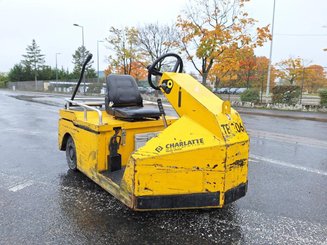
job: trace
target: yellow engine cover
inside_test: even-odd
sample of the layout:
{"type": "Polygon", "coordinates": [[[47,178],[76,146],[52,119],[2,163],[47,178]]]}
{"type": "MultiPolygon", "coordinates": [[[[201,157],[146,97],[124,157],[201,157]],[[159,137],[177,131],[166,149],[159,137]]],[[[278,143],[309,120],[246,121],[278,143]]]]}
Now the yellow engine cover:
{"type": "Polygon", "coordinates": [[[134,203],[134,209],[171,208],[220,207],[245,195],[247,184],[249,145],[249,139],[239,114],[231,108],[229,102],[224,102],[187,74],[164,73],[160,84],[166,84],[162,90],[180,117],[176,122],[161,132],[158,136],[153,138],[143,147],[133,153],[126,168],[123,180],[124,185],[130,193],[141,200],[134,203]],[[220,199],[210,202],[202,203],[201,199],[220,199]],[[200,199],[198,207],[196,202],[190,202],[191,199],[200,199]],[[182,202],[187,199],[185,206],[176,203],[182,202]],[[209,194],[203,197],[205,193],[209,194]]]}

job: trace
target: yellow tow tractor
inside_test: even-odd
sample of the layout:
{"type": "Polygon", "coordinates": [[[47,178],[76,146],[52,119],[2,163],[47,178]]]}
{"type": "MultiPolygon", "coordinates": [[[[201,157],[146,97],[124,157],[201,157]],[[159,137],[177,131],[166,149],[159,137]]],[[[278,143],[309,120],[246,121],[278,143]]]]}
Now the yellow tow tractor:
{"type": "Polygon", "coordinates": [[[80,79],[71,98],[67,100],[65,108],[60,110],[59,129],[59,149],[65,151],[69,168],[80,171],[130,208],[138,211],[168,209],[220,208],[244,196],[247,190],[248,161],[249,153],[249,138],[240,116],[230,105],[229,101],[223,101],[189,75],[183,73],[183,61],[177,54],[169,53],[157,59],[148,69],[148,81],[151,87],[162,92],[180,117],[166,116],[162,103],[158,99],[158,107],[144,107],[141,95],[134,79],[127,75],[109,75],[106,82],[107,88],[105,101],[88,101],[81,99],[74,99],[86,66],[93,56],[88,56],[82,70],[80,79]],[[162,72],[162,64],[166,58],[173,59],[174,65],[170,72],[162,72]],[[152,81],[152,75],[162,78],[156,85],[152,81]]]}

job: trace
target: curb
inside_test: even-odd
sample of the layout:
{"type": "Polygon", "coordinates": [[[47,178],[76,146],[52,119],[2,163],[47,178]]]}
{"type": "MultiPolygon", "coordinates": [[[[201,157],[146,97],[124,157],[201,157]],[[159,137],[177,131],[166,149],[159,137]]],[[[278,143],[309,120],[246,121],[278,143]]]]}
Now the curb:
{"type": "Polygon", "coordinates": [[[327,118],[317,118],[311,117],[297,116],[291,115],[273,114],[269,114],[261,112],[253,112],[241,111],[237,111],[241,114],[256,115],[260,116],[275,117],[282,118],[293,119],[308,120],[312,121],[327,122],[327,118]]]}
{"type": "MultiPolygon", "coordinates": [[[[253,115],[261,116],[274,117],[291,119],[295,119],[306,120],[323,122],[327,122],[327,118],[318,118],[310,117],[298,116],[290,115],[274,114],[270,114],[262,112],[254,112],[238,110],[236,109],[240,114],[253,115]]],[[[154,105],[158,105],[157,104],[156,102],[148,101],[144,101],[144,104],[154,105]]],[[[172,108],[173,107],[169,104],[163,104],[163,106],[168,108],[172,108]]]]}

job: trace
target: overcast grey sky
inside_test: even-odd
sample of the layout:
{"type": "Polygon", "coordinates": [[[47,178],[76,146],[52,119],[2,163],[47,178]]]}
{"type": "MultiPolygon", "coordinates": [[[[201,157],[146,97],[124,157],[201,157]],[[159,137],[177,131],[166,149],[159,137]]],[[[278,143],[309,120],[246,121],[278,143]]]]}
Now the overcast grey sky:
{"type": "MultiPolygon", "coordinates": [[[[15,64],[21,60],[26,48],[34,38],[46,56],[46,64],[55,67],[55,53],[62,53],[58,57],[58,66],[72,69],[72,54],[81,43],[81,28],[75,27],[72,23],[77,23],[84,26],[85,36],[85,46],[96,56],[97,40],[103,39],[109,35],[108,30],[110,26],[122,27],[127,26],[137,26],[146,23],[173,23],[188,0],[166,0],[162,1],[140,0],[123,0],[117,1],[99,0],[0,0],[0,72],[7,72],[15,64]]],[[[276,0],[275,31],[275,37],[273,53],[273,63],[290,56],[299,57],[327,67],[327,53],[322,50],[327,47],[327,28],[322,28],[327,25],[327,0],[276,0]]],[[[271,23],[272,16],[273,0],[252,0],[247,5],[247,9],[252,17],[258,20],[260,25],[265,25],[271,23]]],[[[105,56],[110,52],[100,42],[100,71],[106,67],[105,56]]],[[[264,48],[257,49],[255,54],[269,56],[269,47],[270,43],[266,43],[264,48]]]]}

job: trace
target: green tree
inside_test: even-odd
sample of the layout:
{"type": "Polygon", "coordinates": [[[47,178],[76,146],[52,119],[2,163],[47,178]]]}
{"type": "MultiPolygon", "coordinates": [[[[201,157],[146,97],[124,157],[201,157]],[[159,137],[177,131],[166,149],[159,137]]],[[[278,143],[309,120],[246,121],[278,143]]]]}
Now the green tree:
{"type": "Polygon", "coordinates": [[[259,100],[259,91],[254,89],[247,89],[246,91],[241,94],[240,98],[242,102],[248,102],[257,103],[259,100]]]}
{"type": "Polygon", "coordinates": [[[24,69],[22,65],[20,64],[15,64],[10,70],[8,74],[8,77],[10,81],[22,81],[23,79],[23,74],[24,76],[23,71],[24,69]]]}
{"type": "Polygon", "coordinates": [[[323,106],[327,106],[327,89],[320,89],[319,92],[320,100],[320,104],[323,106]]]}
{"type": "Polygon", "coordinates": [[[0,81],[7,81],[8,80],[8,76],[4,73],[1,73],[0,71],[0,81]]]}
{"type": "Polygon", "coordinates": [[[55,78],[55,69],[53,69],[49,66],[43,66],[42,69],[39,70],[39,79],[42,80],[54,80],[55,78]]]}
{"type": "Polygon", "coordinates": [[[24,81],[33,80],[33,72],[30,66],[25,67],[20,63],[21,64],[17,64],[12,68],[11,69],[8,74],[8,77],[10,81],[24,81]]]}
{"type": "Polygon", "coordinates": [[[34,75],[34,79],[37,80],[38,72],[41,69],[45,62],[45,58],[44,60],[45,55],[43,54],[41,54],[41,50],[39,46],[36,43],[35,39],[33,39],[32,42],[32,44],[27,46],[25,55],[23,55],[24,58],[21,63],[26,67],[24,68],[30,68],[34,75]]]}
{"type": "Polygon", "coordinates": [[[73,73],[70,73],[68,69],[66,71],[63,67],[60,69],[58,69],[58,79],[61,80],[65,80],[74,79],[74,77],[73,73]]]}
{"type": "MultiPolygon", "coordinates": [[[[91,52],[84,47],[86,46],[80,46],[75,52],[72,56],[73,57],[73,61],[72,62],[74,65],[73,74],[73,78],[79,78],[83,64],[85,59],[90,53],[91,52]],[[84,53],[84,58],[83,56],[84,53]]],[[[92,59],[87,65],[86,68],[86,73],[88,77],[96,77],[96,73],[92,66],[94,62],[92,59]]]]}
{"type": "Polygon", "coordinates": [[[8,77],[5,73],[1,73],[0,71],[0,88],[2,88],[6,87],[6,82],[8,81],[8,77]]]}

